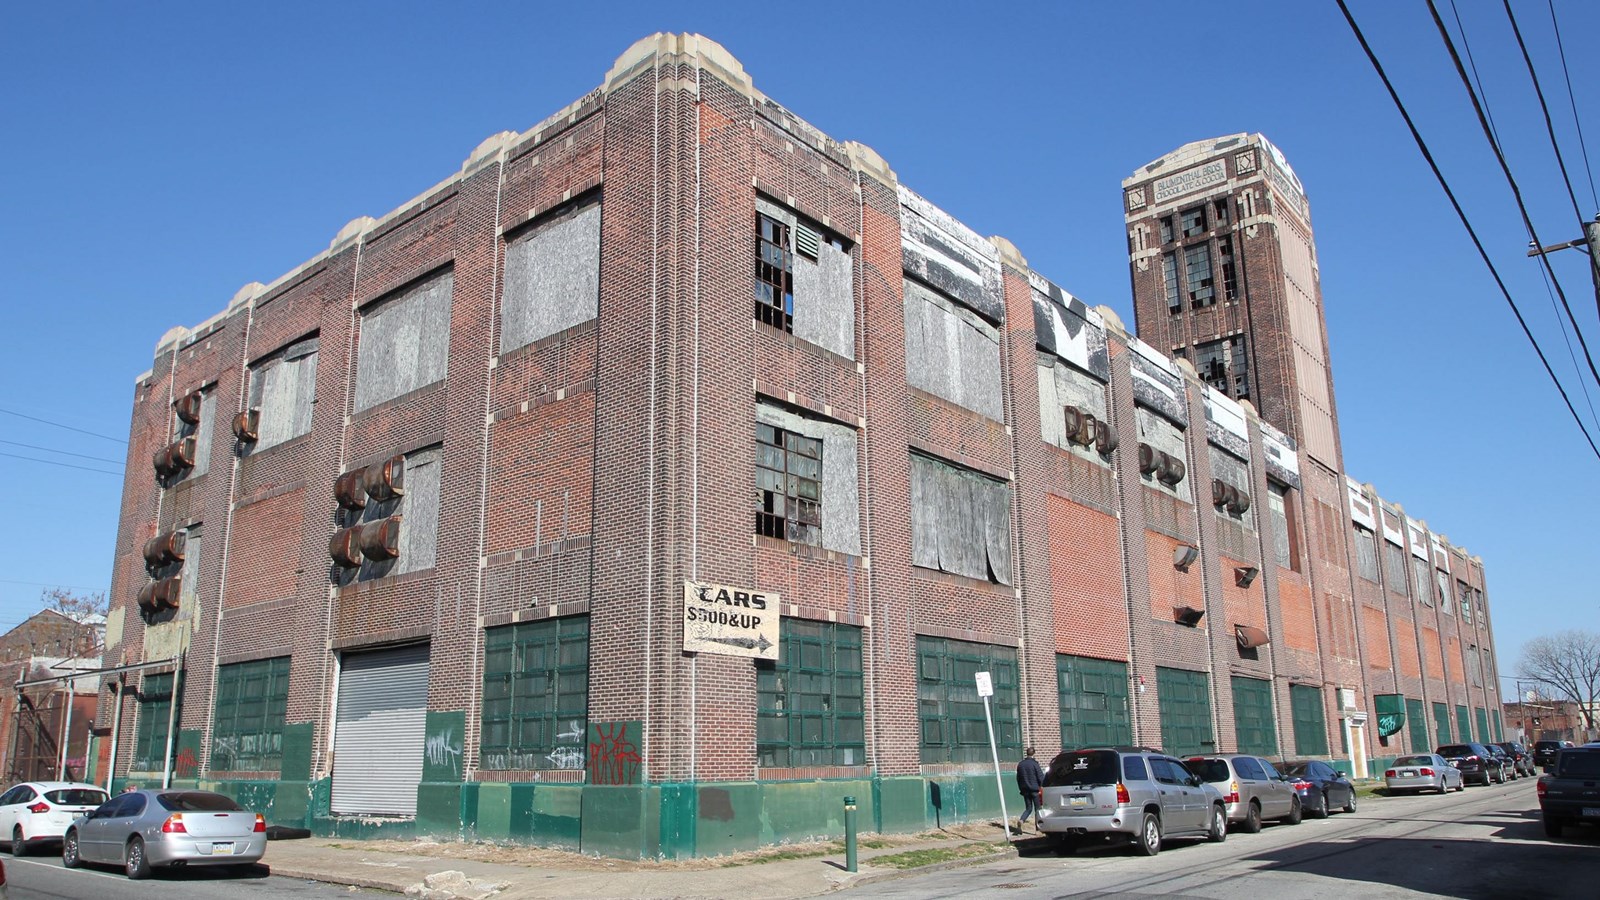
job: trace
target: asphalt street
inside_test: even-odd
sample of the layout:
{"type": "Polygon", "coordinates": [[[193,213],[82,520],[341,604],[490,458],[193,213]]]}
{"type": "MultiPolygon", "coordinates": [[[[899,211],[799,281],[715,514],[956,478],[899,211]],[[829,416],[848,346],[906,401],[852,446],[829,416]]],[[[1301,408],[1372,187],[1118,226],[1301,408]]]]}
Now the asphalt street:
{"type": "Polygon", "coordinates": [[[158,871],[150,880],[130,881],[118,869],[87,867],[73,870],[62,868],[59,856],[39,856],[19,859],[7,857],[4,862],[9,890],[8,900],[156,900],[227,900],[231,898],[250,898],[254,900],[273,900],[277,898],[390,897],[395,895],[374,891],[356,891],[348,887],[270,876],[268,866],[256,866],[247,874],[236,874],[216,869],[197,868],[178,871],[158,871]]]}
{"type": "Polygon", "coordinates": [[[1388,798],[1362,798],[1357,812],[1295,825],[1270,824],[1258,835],[1231,833],[1225,843],[1172,842],[1155,858],[1138,857],[1125,846],[1107,846],[1060,858],[1046,840],[1024,840],[1020,859],[925,874],[903,880],[862,886],[845,894],[911,900],[1006,898],[1108,897],[1271,898],[1275,900],[1324,900],[1329,897],[1376,898],[1452,897],[1497,900],[1600,897],[1600,828],[1570,828],[1560,842],[1543,836],[1532,778],[1501,785],[1469,788],[1464,793],[1388,798]]]}

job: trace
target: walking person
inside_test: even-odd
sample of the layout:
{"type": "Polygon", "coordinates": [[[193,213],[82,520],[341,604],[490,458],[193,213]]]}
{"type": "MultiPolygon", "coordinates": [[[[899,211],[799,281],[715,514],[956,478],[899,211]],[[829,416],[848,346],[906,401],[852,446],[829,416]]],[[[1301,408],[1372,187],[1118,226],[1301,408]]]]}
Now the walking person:
{"type": "Polygon", "coordinates": [[[1034,817],[1034,831],[1039,831],[1040,810],[1042,806],[1042,791],[1044,776],[1041,766],[1035,758],[1035,747],[1028,747],[1025,752],[1025,756],[1017,766],[1016,775],[1018,787],[1024,802],[1024,807],[1016,830],[1021,833],[1030,814],[1034,817]]]}

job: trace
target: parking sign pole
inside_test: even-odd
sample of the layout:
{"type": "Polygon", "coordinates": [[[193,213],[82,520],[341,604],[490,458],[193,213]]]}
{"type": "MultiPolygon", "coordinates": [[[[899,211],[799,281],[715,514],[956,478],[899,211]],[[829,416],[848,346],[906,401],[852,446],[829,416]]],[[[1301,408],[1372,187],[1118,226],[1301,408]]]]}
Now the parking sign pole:
{"type": "Polygon", "coordinates": [[[999,761],[990,705],[993,689],[991,673],[984,671],[975,673],[976,688],[983,701],[992,757],[994,764],[997,789],[1002,815],[1002,823],[1008,843],[1012,840],[1005,800],[1005,793],[999,761]]]}

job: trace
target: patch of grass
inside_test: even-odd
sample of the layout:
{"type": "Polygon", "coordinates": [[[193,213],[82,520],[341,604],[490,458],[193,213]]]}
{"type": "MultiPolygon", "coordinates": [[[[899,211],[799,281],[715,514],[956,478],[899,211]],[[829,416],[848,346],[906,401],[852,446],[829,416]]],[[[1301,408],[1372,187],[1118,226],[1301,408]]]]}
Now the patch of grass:
{"type": "Polygon", "coordinates": [[[860,848],[869,849],[882,849],[890,847],[897,846],[896,842],[880,838],[867,838],[869,839],[859,840],[858,844],[860,848]]]}
{"type": "Polygon", "coordinates": [[[877,857],[871,860],[872,866],[886,866],[901,869],[911,869],[961,859],[993,854],[1001,850],[1001,845],[985,842],[972,842],[949,847],[937,847],[914,850],[877,857]]]}

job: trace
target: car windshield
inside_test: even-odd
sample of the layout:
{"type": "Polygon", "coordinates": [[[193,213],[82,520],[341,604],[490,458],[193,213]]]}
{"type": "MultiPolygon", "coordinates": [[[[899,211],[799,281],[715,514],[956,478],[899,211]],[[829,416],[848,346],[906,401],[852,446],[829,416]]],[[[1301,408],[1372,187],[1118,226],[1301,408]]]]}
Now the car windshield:
{"type": "Polygon", "coordinates": [[[60,789],[45,793],[45,799],[53,804],[69,806],[97,806],[106,801],[107,795],[102,791],[90,789],[60,789]]]}
{"type": "Polygon", "coordinates": [[[1288,763],[1281,767],[1282,774],[1292,777],[1303,777],[1307,772],[1309,768],[1309,763],[1305,762],[1300,762],[1296,763],[1288,763]]]}
{"type": "Polygon", "coordinates": [[[1594,752],[1576,752],[1568,751],[1560,755],[1558,765],[1558,777],[1567,778],[1600,778],[1600,753],[1594,752]]]}
{"type": "Polygon", "coordinates": [[[1412,756],[1402,757],[1396,760],[1394,765],[1399,766],[1415,766],[1432,764],[1432,757],[1424,755],[1412,756]]]}
{"type": "Polygon", "coordinates": [[[1045,782],[1046,786],[1113,784],[1120,782],[1119,754],[1114,751],[1082,751],[1061,753],[1053,760],[1045,782]]]}
{"type": "Polygon", "coordinates": [[[1555,749],[1560,746],[1560,742],[1556,741],[1539,741],[1534,744],[1536,749],[1555,749]]]}
{"type": "Polygon", "coordinates": [[[1187,760],[1186,764],[1189,769],[1203,780],[1209,782],[1219,782],[1231,780],[1232,776],[1227,761],[1220,759],[1199,758],[1187,760]]]}
{"type": "Polygon", "coordinates": [[[1447,757],[1458,757],[1474,755],[1474,751],[1471,747],[1464,745],[1447,745],[1439,748],[1438,751],[1439,755],[1447,757]]]}
{"type": "Polygon", "coordinates": [[[186,791],[160,794],[157,799],[161,806],[170,811],[190,811],[213,812],[241,811],[241,808],[233,800],[223,795],[204,791],[186,791]]]}

